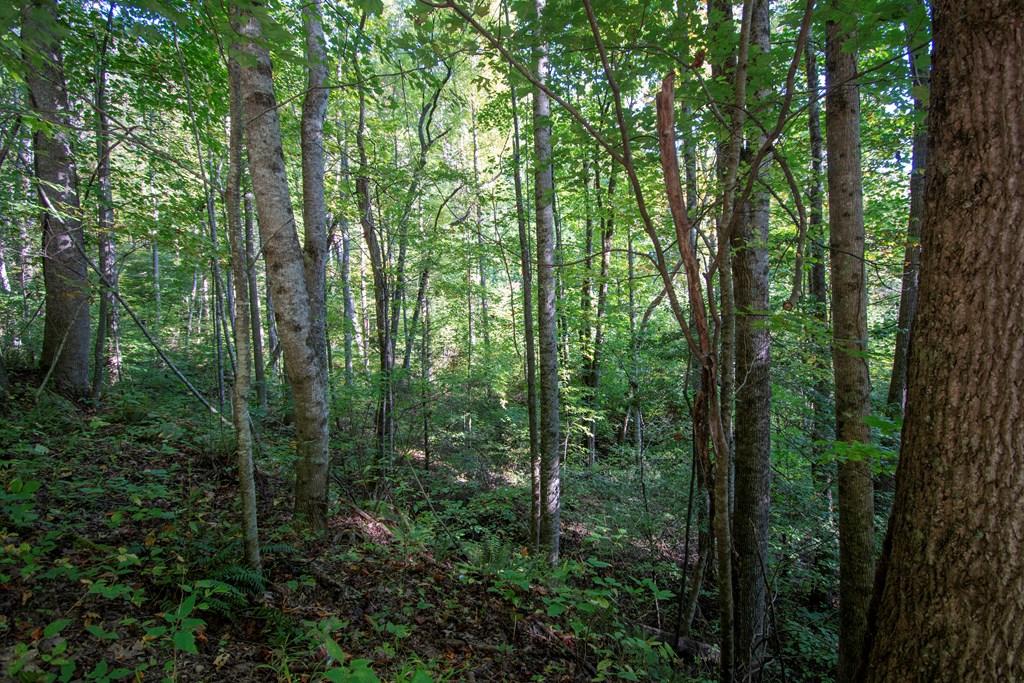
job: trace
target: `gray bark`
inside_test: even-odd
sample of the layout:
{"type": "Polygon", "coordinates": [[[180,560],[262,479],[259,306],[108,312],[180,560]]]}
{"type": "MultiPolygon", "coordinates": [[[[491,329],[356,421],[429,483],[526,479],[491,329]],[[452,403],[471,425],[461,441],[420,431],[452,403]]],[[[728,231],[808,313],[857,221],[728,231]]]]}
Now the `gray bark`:
{"type": "Polygon", "coordinates": [[[244,57],[239,59],[249,164],[267,270],[268,289],[272,294],[280,341],[296,411],[295,513],[301,523],[316,531],[322,530],[326,523],[328,464],[327,383],[323,336],[317,334],[303,260],[303,251],[298,240],[285,167],[270,58],[259,21],[252,15],[242,14],[237,27],[242,43],[238,46],[244,57]]]}
{"type": "Polygon", "coordinates": [[[327,231],[324,185],[324,151],[323,128],[328,101],[328,90],[324,87],[328,73],[319,0],[312,0],[302,5],[302,16],[305,33],[305,51],[307,63],[307,88],[302,107],[301,134],[303,225],[304,233],[303,247],[306,285],[309,301],[312,343],[317,345],[316,351],[323,375],[327,375],[326,295],[327,231]]]}
{"type": "MultiPolygon", "coordinates": [[[[540,422],[540,481],[541,487],[540,542],[550,564],[555,565],[559,560],[560,530],[560,460],[559,453],[558,334],[556,312],[555,244],[553,202],[553,169],[551,161],[551,114],[549,98],[541,88],[533,88],[534,149],[536,158],[535,177],[535,200],[537,240],[540,422]]],[[[534,55],[539,82],[546,84],[549,72],[548,49],[541,28],[546,0],[535,0],[537,26],[534,36],[534,55]]]]}
{"type": "Polygon", "coordinates": [[[233,390],[233,421],[236,437],[236,456],[242,512],[242,525],[246,562],[253,570],[260,571],[261,567],[253,452],[253,441],[250,427],[249,400],[253,364],[250,346],[250,313],[249,306],[251,301],[249,260],[243,224],[241,195],[243,128],[239,83],[238,64],[234,59],[229,59],[230,120],[229,135],[229,167],[226,193],[227,217],[236,305],[236,317],[234,332],[237,359],[233,390]]]}
{"type": "Polygon", "coordinates": [[[527,224],[527,215],[521,177],[521,141],[516,89],[510,78],[511,101],[513,124],[513,160],[514,184],[519,243],[523,302],[525,361],[529,438],[531,493],[531,510],[530,527],[532,544],[536,550],[540,548],[540,511],[542,506],[540,483],[540,445],[538,415],[535,336],[534,318],[532,260],[527,224]]]}

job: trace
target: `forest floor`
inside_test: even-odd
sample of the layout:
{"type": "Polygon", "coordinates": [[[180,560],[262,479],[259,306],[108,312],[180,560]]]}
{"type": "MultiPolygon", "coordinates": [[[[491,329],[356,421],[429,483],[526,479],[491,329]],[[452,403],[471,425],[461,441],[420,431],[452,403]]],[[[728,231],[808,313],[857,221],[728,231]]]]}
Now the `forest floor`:
{"type": "Polygon", "coordinates": [[[712,676],[710,663],[682,662],[647,629],[672,622],[675,606],[662,582],[681,559],[678,546],[649,531],[641,544],[629,540],[639,531],[608,524],[618,493],[601,489],[600,477],[582,474],[573,514],[563,537],[564,567],[553,573],[538,566],[522,544],[529,507],[528,491],[488,459],[436,456],[429,475],[413,455],[404,456],[376,502],[351,467],[336,467],[335,498],[326,533],[313,538],[290,527],[290,487],[286,475],[292,436],[286,426],[268,421],[261,425],[258,488],[264,568],[261,576],[242,565],[237,489],[230,431],[186,408],[159,408],[150,399],[125,396],[102,412],[83,410],[51,395],[16,385],[0,424],[0,680],[30,681],[125,680],[220,681],[480,681],[691,680],[712,676]]]}

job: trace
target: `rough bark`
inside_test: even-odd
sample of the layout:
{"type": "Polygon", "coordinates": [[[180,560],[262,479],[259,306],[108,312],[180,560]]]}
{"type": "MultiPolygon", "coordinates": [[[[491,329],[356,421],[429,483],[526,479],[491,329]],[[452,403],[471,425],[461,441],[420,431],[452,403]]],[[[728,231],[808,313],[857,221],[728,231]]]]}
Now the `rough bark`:
{"type": "Polygon", "coordinates": [[[313,530],[322,530],[326,523],[328,454],[327,387],[322,338],[315,335],[303,261],[303,252],[298,240],[286,173],[270,59],[259,22],[254,15],[241,15],[237,28],[242,42],[238,47],[245,57],[239,61],[249,164],[267,270],[268,289],[272,294],[278,331],[296,411],[295,513],[301,522],[313,530]]]}
{"type": "MultiPolygon", "coordinates": [[[[535,200],[537,245],[540,421],[540,471],[541,495],[540,542],[552,566],[559,561],[560,527],[560,464],[559,451],[558,334],[556,312],[555,243],[553,201],[553,169],[551,159],[551,114],[549,98],[540,88],[534,88],[533,98],[534,148],[536,158],[535,177],[535,200]]],[[[534,34],[534,56],[539,80],[546,84],[549,70],[548,49],[540,27],[546,0],[535,0],[537,27],[534,34]]]]}
{"type": "MultiPolygon", "coordinates": [[[[735,618],[736,678],[741,681],[759,680],[765,635],[767,544],[770,503],[771,445],[771,405],[770,340],[766,314],[769,307],[769,260],[768,255],[769,193],[762,189],[753,194],[742,207],[732,236],[734,293],[736,310],[735,337],[737,386],[736,390],[734,464],[734,515],[732,520],[735,570],[735,618]]],[[[768,0],[753,0],[751,19],[751,42],[759,48],[759,58],[767,61],[769,50],[770,14],[768,0]]],[[[766,102],[772,93],[766,77],[753,94],[752,110],[757,116],[757,103],[766,102]]],[[[767,138],[762,131],[748,141],[748,153],[761,147],[767,138]]],[[[767,163],[749,170],[767,181],[767,163]]]]}
{"type": "Polygon", "coordinates": [[[830,247],[831,251],[833,340],[832,357],[835,380],[836,414],[836,440],[848,446],[839,463],[840,633],[838,680],[842,683],[854,681],[864,637],[872,582],[874,537],[873,516],[873,485],[870,459],[855,447],[870,440],[870,431],[863,418],[870,412],[870,382],[867,360],[867,300],[864,257],[864,230],[860,154],[860,110],[856,52],[849,49],[850,34],[845,34],[837,22],[828,22],[826,41],[826,142],[828,161],[830,247]]]}
{"type": "Polygon", "coordinates": [[[1020,427],[1024,418],[1024,309],[1020,305],[1024,284],[1024,185],[1024,140],[1019,123],[1024,117],[1024,17],[1017,2],[999,0],[983,3],[941,0],[934,3],[934,41],[929,159],[918,306],[911,341],[906,412],[893,513],[890,521],[888,562],[883,558],[875,590],[881,597],[872,631],[880,635],[870,643],[867,681],[1005,681],[1024,680],[1024,557],[1019,550],[1024,539],[1024,434],[1020,427]]]}
{"type": "Polygon", "coordinates": [[[33,134],[35,173],[42,220],[42,253],[46,297],[42,365],[50,369],[54,388],[68,397],[83,398],[89,394],[89,351],[90,329],[89,291],[84,254],[84,235],[79,213],[78,183],[69,130],[69,108],[57,22],[57,3],[53,0],[35,0],[24,7],[22,14],[22,37],[30,106],[37,117],[48,124],[48,131],[39,126],[33,134]]]}
{"type": "MultiPolygon", "coordinates": [[[[328,101],[328,90],[324,87],[328,73],[319,0],[312,0],[302,5],[302,15],[305,37],[305,54],[307,65],[307,88],[302,107],[301,131],[303,231],[303,251],[306,288],[309,298],[311,344],[315,345],[319,365],[317,370],[327,379],[326,297],[327,225],[324,185],[324,151],[323,128],[328,101]]],[[[313,481],[311,486],[326,488],[326,482],[313,481]]]]}

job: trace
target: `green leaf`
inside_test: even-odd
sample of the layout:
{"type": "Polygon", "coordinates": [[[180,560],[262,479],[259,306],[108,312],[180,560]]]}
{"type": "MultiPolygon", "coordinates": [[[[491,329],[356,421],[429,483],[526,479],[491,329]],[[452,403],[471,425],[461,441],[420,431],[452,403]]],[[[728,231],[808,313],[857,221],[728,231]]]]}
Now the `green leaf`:
{"type": "Polygon", "coordinates": [[[73,621],[70,619],[58,619],[47,626],[43,632],[44,637],[49,638],[58,634],[73,621]]]}
{"type": "Polygon", "coordinates": [[[383,0],[354,0],[354,5],[368,15],[373,16],[380,15],[384,11],[383,0]]]}
{"type": "Polygon", "coordinates": [[[85,629],[96,637],[102,640],[111,640],[116,639],[119,637],[117,632],[105,632],[102,627],[95,624],[85,625],[85,629]]]}
{"type": "Polygon", "coordinates": [[[173,636],[173,642],[176,648],[192,654],[197,654],[198,652],[195,642],[194,634],[190,631],[185,630],[175,632],[173,636]]]}
{"type": "Polygon", "coordinates": [[[433,679],[423,668],[418,668],[411,679],[410,683],[433,683],[433,679]]]}
{"type": "Polygon", "coordinates": [[[364,659],[359,659],[351,661],[350,665],[329,670],[324,674],[326,678],[334,683],[381,683],[381,681],[369,667],[370,660],[364,659]]]}
{"type": "Polygon", "coordinates": [[[352,660],[350,666],[351,672],[350,683],[381,683],[381,681],[369,667],[370,660],[364,659],[352,660]]]}
{"type": "Polygon", "coordinates": [[[324,634],[323,638],[324,646],[329,656],[334,660],[340,663],[345,661],[347,659],[347,655],[334,639],[329,635],[324,634]]]}
{"type": "Polygon", "coordinates": [[[564,613],[567,608],[565,604],[558,602],[553,602],[548,605],[546,613],[548,617],[556,617],[564,613]]]}

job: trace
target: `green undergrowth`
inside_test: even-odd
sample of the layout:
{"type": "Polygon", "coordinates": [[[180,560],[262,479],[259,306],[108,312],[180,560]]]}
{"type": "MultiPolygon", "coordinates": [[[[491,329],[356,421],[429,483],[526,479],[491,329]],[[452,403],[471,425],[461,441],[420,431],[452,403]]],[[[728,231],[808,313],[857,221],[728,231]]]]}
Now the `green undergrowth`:
{"type": "MultiPolygon", "coordinates": [[[[244,565],[230,431],[183,399],[159,401],[137,386],[114,394],[101,411],[82,409],[53,396],[16,387],[0,438],[0,679],[15,681],[406,681],[713,680],[713,656],[682,659],[665,643],[674,628],[680,584],[689,472],[675,451],[650,456],[640,469],[630,448],[603,454],[599,468],[565,468],[562,561],[554,571],[530,551],[525,453],[517,448],[519,423],[500,418],[477,422],[477,431],[440,433],[430,472],[423,471],[422,452],[404,451],[381,487],[362,443],[337,436],[330,526],[324,535],[309,537],[291,526],[289,475],[293,435],[286,424],[257,413],[257,487],[264,565],[260,573],[244,565]]],[[[800,625],[782,650],[793,679],[812,678],[831,665],[826,654],[834,644],[826,581],[835,557],[797,552],[786,542],[773,549],[773,589],[798,598],[779,600],[778,632],[800,625]]],[[[713,580],[708,572],[691,635],[710,644],[717,640],[713,580]]]]}

